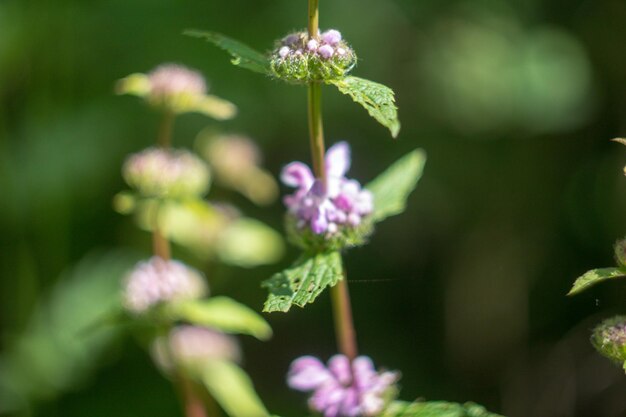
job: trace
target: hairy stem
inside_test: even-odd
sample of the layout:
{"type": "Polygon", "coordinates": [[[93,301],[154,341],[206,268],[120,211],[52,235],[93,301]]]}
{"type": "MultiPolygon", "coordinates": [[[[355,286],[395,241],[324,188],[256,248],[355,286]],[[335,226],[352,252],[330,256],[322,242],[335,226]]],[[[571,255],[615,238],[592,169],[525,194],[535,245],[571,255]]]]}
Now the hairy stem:
{"type": "MultiPolygon", "coordinates": [[[[331,295],[336,335],[339,351],[352,360],[358,355],[356,334],[354,327],[349,293],[347,283],[347,278],[344,273],[344,279],[330,289],[331,295]]],[[[325,150],[321,107],[321,84],[312,82],[308,86],[308,116],[310,139],[310,145],[314,171],[316,177],[326,184],[325,150]]],[[[309,0],[308,27],[310,37],[318,37],[319,19],[318,0],[309,0]]]]}

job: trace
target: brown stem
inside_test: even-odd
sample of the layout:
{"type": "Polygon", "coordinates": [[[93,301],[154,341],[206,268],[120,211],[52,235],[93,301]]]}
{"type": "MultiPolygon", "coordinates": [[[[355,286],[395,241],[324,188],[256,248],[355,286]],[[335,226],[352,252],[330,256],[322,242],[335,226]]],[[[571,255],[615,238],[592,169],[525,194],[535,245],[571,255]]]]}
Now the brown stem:
{"type": "Polygon", "coordinates": [[[182,376],[179,376],[179,385],[181,390],[181,394],[183,398],[185,417],[207,417],[208,415],[205,410],[205,406],[203,401],[192,381],[182,376]]]}
{"type": "Polygon", "coordinates": [[[169,148],[171,145],[172,134],[174,125],[175,115],[172,111],[166,110],[163,114],[163,116],[159,130],[157,143],[159,147],[165,148],[169,148]]]}
{"type": "Polygon", "coordinates": [[[353,360],[357,357],[358,353],[356,334],[353,321],[350,298],[348,289],[347,278],[344,273],[344,279],[339,281],[335,286],[331,288],[331,295],[335,325],[336,336],[339,350],[351,360],[353,360]]]}

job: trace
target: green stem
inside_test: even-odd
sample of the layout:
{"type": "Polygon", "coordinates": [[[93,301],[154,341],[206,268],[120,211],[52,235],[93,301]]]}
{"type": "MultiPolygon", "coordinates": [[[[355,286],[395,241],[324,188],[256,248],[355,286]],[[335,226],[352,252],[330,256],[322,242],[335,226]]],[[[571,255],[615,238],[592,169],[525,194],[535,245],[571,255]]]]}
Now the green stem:
{"type": "MultiPolygon", "coordinates": [[[[358,352],[356,337],[353,321],[349,292],[347,282],[347,277],[344,273],[344,279],[339,281],[331,290],[331,295],[336,336],[339,351],[352,360],[357,356],[358,352]]],[[[325,150],[321,107],[321,83],[310,82],[308,86],[308,117],[310,140],[310,145],[314,171],[316,177],[326,184],[325,150]]],[[[317,37],[319,24],[319,0],[309,0],[309,13],[308,28],[310,37],[317,37]]]]}
{"type": "Polygon", "coordinates": [[[314,172],[315,176],[325,184],[326,180],[325,153],[324,137],[321,110],[321,84],[311,82],[308,86],[308,117],[311,153],[314,172]]]}
{"type": "Polygon", "coordinates": [[[318,38],[319,34],[319,0],[308,0],[308,32],[310,38],[318,38]]]}

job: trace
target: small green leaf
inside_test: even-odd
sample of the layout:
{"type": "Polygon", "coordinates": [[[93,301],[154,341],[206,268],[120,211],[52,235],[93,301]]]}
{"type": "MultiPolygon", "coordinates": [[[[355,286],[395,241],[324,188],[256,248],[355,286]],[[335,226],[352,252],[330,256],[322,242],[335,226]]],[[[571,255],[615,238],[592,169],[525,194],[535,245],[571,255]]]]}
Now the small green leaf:
{"type": "Polygon", "coordinates": [[[381,417],[503,417],[489,412],[483,407],[473,403],[458,404],[441,401],[425,402],[417,401],[412,403],[401,401],[395,401],[384,411],[381,417]]]}
{"type": "Polygon", "coordinates": [[[286,312],[294,305],[301,307],[313,302],[320,293],[328,286],[333,286],[343,278],[343,270],[340,252],[326,252],[312,255],[304,254],[289,268],[274,275],[263,283],[270,293],[265,303],[263,311],[268,312],[282,311],[286,312]]]}
{"type": "Polygon", "coordinates": [[[211,117],[217,120],[228,120],[233,118],[237,113],[237,107],[231,102],[213,95],[203,95],[195,97],[189,97],[185,100],[179,100],[172,106],[174,111],[179,114],[195,112],[211,117]]]}
{"type": "Polygon", "coordinates": [[[616,267],[612,267],[608,268],[604,268],[591,270],[578,278],[574,283],[572,288],[567,295],[575,295],[603,281],[616,278],[622,278],[626,277],[626,271],[616,267]]]}
{"type": "Polygon", "coordinates": [[[202,382],[206,388],[215,399],[230,417],[265,417],[270,415],[259,398],[248,375],[234,363],[225,361],[216,361],[209,361],[203,369],[202,378],[202,382]]]}
{"type": "Polygon", "coordinates": [[[213,44],[229,53],[232,57],[231,64],[256,72],[267,75],[271,73],[269,61],[265,55],[238,41],[223,35],[215,32],[211,32],[195,30],[186,30],[184,34],[190,36],[203,39],[213,44]]]}
{"type": "Polygon", "coordinates": [[[349,95],[354,101],[364,107],[373,118],[390,130],[392,137],[396,138],[400,130],[400,123],[398,118],[394,92],[387,86],[368,80],[352,76],[348,76],[338,80],[328,81],[337,87],[341,93],[349,95]]]}
{"type": "Polygon", "coordinates": [[[373,220],[377,222],[389,217],[403,212],[406,207],[406,202],[409,195],[413,190],[421,177],[426,159],[426,155],[424,151],[420,150],[414,150],[397,161],[384,172],[365,187],[374,194],[374,207],[373,220]]]}
{"type": "Polygon", "coordinates": [[[238,333],[251,335],[261,340],[265,340],[271,337],[272,331],[268,323],[258,314],[248,307],[230,298],[221,296],[217,296],[204,300],[192,300],[181,302],[171,306],[168,312],[173,318],[188,321],[194,324],[204,326],[211,327],[229,333],[238,333]]]}

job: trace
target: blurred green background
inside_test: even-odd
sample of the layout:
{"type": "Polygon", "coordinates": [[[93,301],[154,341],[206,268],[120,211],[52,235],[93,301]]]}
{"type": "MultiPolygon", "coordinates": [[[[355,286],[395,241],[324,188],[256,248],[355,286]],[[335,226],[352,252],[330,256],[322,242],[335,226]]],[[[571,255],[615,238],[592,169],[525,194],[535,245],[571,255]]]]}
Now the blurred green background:
{"type": "MultiPolygon", "coordinates": [[[[396,90],[403,130],[396,142],[359,107],[329,87],[323,91],[327,143],[347,139],[353,146],[352,176],[366,182],[410,149],[423,146],[430,155],[423,179],[411,198],[408,212],[381,225],[369,246],[349,252],[346,260],[361,351],[389,368],[402,370],[402,397],[478,402],[509,416],[626,416],[626,380],[622,371],[594,353],[588,342],[590,328],[602,318],[625,310],[626,286],[612,282],[572,299],[564,297],[573,279],[590,268],[612,265],[612,243],[626,233],[626,180],[622,175],[626,149],[607,140],[626,133],[626,2],[617,0],[321,0],[321,27],[339,28],[360,56],[354,74],[387,84],[396,90]]],[[[231,66],[224,52],[180,33],[187,28],[221,31],[262,50],[271,48],[273,40],[306,24],[306,0],[167,1],[163,0],[0,0],[0,408],[0,412],[22,407],[16,416],[69,417],[180,416],[176,395],[131,338],[111,331],[82,343],[75,332],[110,303],[119,283],[109,279],[149,252],[149,236],[111,208],[114,194],[124,188],[119,169],[126,155],[154,143],[159,116],[133,98],[113,95],[114,81],[133,72],[146,72],[162,62],[178,62],[199,69],[208,77],[212,92],[239,105],[240,114],[235,120],[218,124],[199,115],[183,115],[176,124],[175,144],[192,147],[198,131],[208,126],[253,137],[265,153],[265,166],[277,176],[282,165],[294,159],[308,161],[305,89],[277,83],[231,66]]],[[[328,358],[335,350],[328,295],[307,309],[267,316],[276,333],[268,344],[244,338],[245,365],[270,410],[278,415],[293,416],[305,414],[304,396],[285,387],[285,374],[291,359],[306,353],[328,358]]],[[[280,266],[251,269],[205,265],[214,294],[227,294],[260,310],[265,294],[258,284],[280,266]]],[[[231,199],[246,213],[281,230],[282,204],[259,209],[235,194],[211,195],[231,199]]],[[[286,266],[296,254],[292,249],[281,262],[286,266]]]]}

